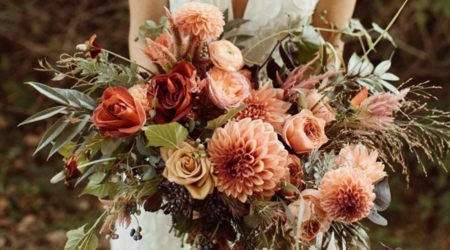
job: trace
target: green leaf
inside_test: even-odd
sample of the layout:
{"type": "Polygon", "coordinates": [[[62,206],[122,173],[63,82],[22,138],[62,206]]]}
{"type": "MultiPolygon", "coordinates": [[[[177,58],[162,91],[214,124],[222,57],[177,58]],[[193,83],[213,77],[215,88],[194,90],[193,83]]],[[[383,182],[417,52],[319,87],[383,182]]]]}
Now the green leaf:
{"type": "Polygon", "coordinates": [[[93,174],[89,177],[89,182],[80,195],[89,194],[93,195],[99,198],[100,199],[105,197],[108,196],[113,185],[112,183],[102,183],[106,175],[107,174],[102,172],[98,172],[93,174]]]}
{"type": "Polygon", "coordinates": [[[384,86],[384,87],[392,92],[397,95],[401,94],[400,93],[400,92],[396,87],[389,83],[381,79],[379,79],[378,82],[384,86]]]}
{"type": "Polygon", "coordinates": [[[114,151],[119,147],[123,140],[122,138],[109,137],[105,137],[103,141],[101,147],[101,151],[104,156],[111,156],[114,151]]]}
{"type": "Polygon", "coordinates": [[[394,47],[397,47],[397,45],[394,40],[392,36],[387,32],[384,32],[384,29],[379,26],[378,24],[374,23],[372,23],[372,26],[374,30],[375,31],[384,36],[382,37],[384,38],[391,42],[394,47]]]}
{"type": "Polygon", "coordinates": [[[149,125],[141,129],[145,132],[145,134],[148,140],[148,146],[163,147],[170,149],[175,149],[181,142],[185,141],[188,135],[188,130],[177,122],[167,124],[161,125],[149,125]]]}
{"type": "Polygon", "coordinates": [[[69,101],[70,105],[77,108],[82,108],[80,107],[93,111],[97,106],[96,102],[89,96],[83,93],[73,89],[68,89],[52,88],[55,90],[63,96],[69,101]]]}
{"type": "Polygon", "coordinates": [[[384,80],[391,81],[399,81],[400,79],[399,77],[391,73],[385,73],[381,75],[380,78],[384,80]]]}
{"type": "Polygon", "coordinates": [[[28,82],[24,83],[27,84],[31,86],[37,90],[37,91],[51,99],[55,101],[65,105],[69,105],[71,103],[67,100],[68,99],[59,93],[59,92],[47,85],[35,82],[28,82]]]}
{"type": "Polygon", "coordinates": [[[64,111],[67,109],[65,106],[57,106],[39,112],[30,117],[18,125],[19,126],[21,126],[25,124],[31,123],[42,120],[46,119],[64,111]]]}
{"type": "Polygon", "coordinates": [[[225,33],[232,30],[232,29],[237,28],[241,25],[242,25],[250,21],[251,20],[241,19],[236,19],[229,21],[224,27],[224,31],[225,33]]]}
{"type": "Polygon", "coordinates": [[[59,135],[66,127],[69,123],[71,118],[73,117],[74,113],[69,113],[68,116],[64,116],[62,117],[51,126],[47,131],[42,138],[33,155],[35,154],[47,145],[59,135]]]}
{"type": "Polygon", "coordinates": [[[163,179],[162,177],[158,177],[160,178],[155,178],[149,181],[146,181],[138,194],[138,199],[149,196],[151,196],[157,192],[160,182],[161,183],[163,179]]]}
{"type": "Polygon", "coordinates": [[[300,192],[296,187],[291,184],[287,182],[283,182],[285,181],[281,182],[281,189],[283,189],[295,192],[295,193],[300,194],[300,192]]]}
{"type": "Polygon", "coordinates": [[[97,236],[93,233],[93,230],[88,231],[88,233],[85,233],[85,227],[88,225],[86,224],[81,227],[77,229],[69,231],[67,234],[68,241],[66,243],[64,250],[94,250],[97,248],[98,244],[98,240],[97,236]]]}
{"type": "Polygon", "coordinates": [[[316,53],[319,51],[320,47],[320,36],[315,30],[312,26],[308,25],[303,28],[302,35],[300,40],[295,42],[299,50],[299,54],[297,58],[296,59],[296,63],[299,64],[311,61],[315,56],[315,52],[316,53]]]}
{"type": "MultiPolygon", "coordinates": [[[[68,158],[72,155],[72,152],[76,145],[74,142],[70,141],[69,141],[62,147],[58,150],[58,153],[62,156],[67,159],[68,158]]],[[[79,160],[80,162],[80,159],[79,160]]]]}
{"type": "Polygon", "coordinates": [[[378,76],[380,76],[387,72],[391,66],[391,62],[390,60],[387,60],[383,61],[379,64],[377,66],[374,71],[374,74],[378,76]]]}
{"type": "Polygon", "coordinates": [[[90,115],[84,115],[79,117],[80,121],[77,123],[70,123],[64,130],[61,134],[59,134],[51,150],[47,159],[49,158],[55,153],[69,141],[71,140],[82,131],[87,124],[90,119],[90,115]]]}
{"type": "Polygon", "coordinates": [[[227,114],[219,116],[219,117],[211,121],[208,121],[207,126],[204,128],[207,129],[214,130],[220,127],[246,107],[246,104],[242,104],[236,108],[232,109],[230,109],[227,113],[227,114]]]}
{"type": "Polygon", "coordinates": [[[242,42],[246,41],[254,37],[255,36],[247,35],[237,35],[235,36],[230,37],[225,39],[228,40],[234,44],[238,44],[242,42]]]}
{"type": "Polygon", "coordinates": [[[347,69],[349,77],[350,76],[356,76],[359,72],[361,65],[360,66],[361,60],[361,58],[355,53],[353,53],[349,60],[347,69]]]}
{"type": "Polygon", "coordinates": [[[371,74],[374,69],[374,67],[372,63],[366,58],[362,63],[359,74],[360,76],[365,77],[371,74]]]}

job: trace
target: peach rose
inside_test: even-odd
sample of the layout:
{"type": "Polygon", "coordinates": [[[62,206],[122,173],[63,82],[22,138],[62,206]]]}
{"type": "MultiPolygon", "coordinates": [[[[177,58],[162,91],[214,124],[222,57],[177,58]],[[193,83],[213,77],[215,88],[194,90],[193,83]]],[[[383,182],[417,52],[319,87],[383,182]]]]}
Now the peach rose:
{"type": "Polygon", "coordinates": [[[204,155],[203,155],[187,142],[182,142],[177,149],[169,150],[165,148],[160,149],[162,157],[166,164],[166,168],[164,169],[163,176],[167,178],[171,182],[175,182],[176,184],[185,186],[188,191],[194,199],[204,199],[207,195],[212,193],[216,184],[217,178],[213,174],[213,168],[208,158],[204,155]]]}
{"type": "Polygon", "coordinates": [[[327,99],[323,97],[323,95],[319,93],[316,89],[312,89],[307,91],[306,98],[307,104],[307,108],[313,112],[314,116],[324,119],[326,123],[327,124],[334,120],[335,120],[335,112],[327,102],[327,99]],[[314,110],[311,109],[314,107],[314,110]]]}
{"type": "Polygon", "coordinates": [[[218,108],[227,110],[239,106],[243,101],[249,94],[250,84],[247,78],[238,72],[234,72],[226,71],[215,67],[208,72],[209,97],[210,99],[218,108]]]}
{"type": "Polygon", "coordinates": [[[215,42],[214,42],[209,45],[209,50],[210,58],[214,65],[219,68],[228,71],[236,71],[241,69],[244,65],[244,61],[240,50],[233,44],[227,40],[220,40],[215,42]]]}
{"type": "Polygon", "coordinates": [[[146,121],[146,116],[144,108],[138,99],[134,99],[127,89],[120,87],[110,87],[104,91],[101,105],[94,110],[92,118],[93,122],[99,129],[101,136],[123,137],[127,137],[139,131],[146,121]]]}
{"type": "Polygon", "coordinates": [[[289,146],[298,154],[310,153],[313,149],[318,148],[328,141],[328,138],[326,137],[324,129],[325,125],[325,120],[315,117],[310,110],[303,110],[299,113],[289,118],[286,122],[283,128],[282,135],[283,141],[289,146]]]}

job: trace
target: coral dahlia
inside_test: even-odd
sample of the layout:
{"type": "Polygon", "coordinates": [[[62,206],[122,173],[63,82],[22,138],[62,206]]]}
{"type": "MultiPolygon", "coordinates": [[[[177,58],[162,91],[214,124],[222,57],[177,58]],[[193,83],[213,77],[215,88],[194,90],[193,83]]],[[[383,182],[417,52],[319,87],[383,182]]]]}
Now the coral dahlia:
{"type": "Polygon", "coordinates": [[[226,124],[224,128],[220,128],[216,130],[208,145],[208,153],[216,175],[218,180],[217,187],[220,192],[224,192],[227,195],[238,199],[242,202],[245,202],[249,196],[255,196],[261,199],[266,200],[271,198],[279,188],[281,179],[285,176],[288,152],[284,148],[283,144],[278,139],[276,133],[271,125],[260,120],[251,120],[249,117],[236,122],[232,121],[226,124]]]}
{"type": "Polygon", "coordinates": [[[209,40],[218,38],[223,31],[223,27],[225,23],[223,19],[224,18],[222,12],[215,6],[210,4],[194,2],[183,4],[178,10],[175,15],[175,19],[176,23],[180,29],[181,34],[184,36],[189,36],[194,35],[199,37],[203,40],[209,40]]]}
{"type": "Polygon", "coordinates": [[[319,186],[320,200],[320,204],[322,208],[327,214],[328,218],[332,220],[347,222],[356,222],[368,216],[371,208],[374,206],[373,200],[377,197],[373,192],[374,187],[370,178],[366,176],[363,170],[356,168],[343,167],[326,173],[319,186]]]}

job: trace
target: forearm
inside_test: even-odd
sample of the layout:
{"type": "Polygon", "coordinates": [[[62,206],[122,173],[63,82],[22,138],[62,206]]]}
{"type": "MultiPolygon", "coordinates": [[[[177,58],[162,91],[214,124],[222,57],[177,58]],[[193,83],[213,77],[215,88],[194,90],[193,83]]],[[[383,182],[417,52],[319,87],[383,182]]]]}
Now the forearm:
{"type": "MultiPolygon", "coordinates": [[[[349,21],[353,14],[356,4],[356,0],[319,0],[314,13],[313,18],[313,26],[321,28],[331,29],[332,28],[341,31],[345,29],[349,21]],[[321,17],[322,13],[326,10],[326,14],[324,16],[324,21],[321,17]]],[[[343,50],[343,43],[340,39],[340,33],[334,32],[330,32],[322,31],[321,33],[324,39],[332,44],[341,51],[343,50]]]]}
{"type": "Polygon", "coordinates": [[[151,63],[150,61],[141,50],[140,48],[145,48],[146,44],[145,40],[140,38],[137,42],[134,41],[138,34],[140,25],[144,24],[148,20],[152,20],[158,23],[160,19],[165,13],[163,6],[168,6],[168,0],[129,0],[130,18],[129,45],[130,59],[147,68],[151,68],[151,63]]]}

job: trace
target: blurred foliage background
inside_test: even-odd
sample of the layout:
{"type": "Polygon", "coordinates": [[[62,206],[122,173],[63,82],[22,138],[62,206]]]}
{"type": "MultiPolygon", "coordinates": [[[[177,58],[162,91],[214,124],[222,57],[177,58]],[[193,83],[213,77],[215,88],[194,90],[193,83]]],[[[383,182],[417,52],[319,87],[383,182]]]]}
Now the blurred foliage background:
{"type": "MultiPolygon", "coordinates": [[[[34,126],[16,127],[18,123],[40,110],[50,107],[53,103],[22,83],[26,81],[34,81],[61,86],[70,87],[71,81],[51,82],[52,75],[32,70],[38,66],[38,60],[46,57],[53,65],[62,52],[74,53],[76,44],[82,43],[95,33],[101,46],[127,56],[128,14],[127,1],[101,0],[88,0],[70,1],[60,0],[46,1],[30,0],[26,1],[0,0],[0,139],[0,239],[0,249],[64,249],[66,231],[78,227],[99,215],[101,210],[99,202],[87,196],[77,197],[81,190],[61,184],[50,185],[49,179],[63,168],[61,157],[55,156],[47,161],[45,150],[32,158],[34,150],[43,134],[55,120],[44,121],[34,126]]],[[[398,168],[395,173],[388,169],[393,200],[390,208],[382,214],[390,221],[387,227],[376,226],[365,220],[363,224],[369,227],[373,249],[382,249],[379,241],[393,248],[412,249],[450,249],[450,173],[430,162],[427,168],[427,177],[411,156],[410,169],[410,187],[398,168]]],[[[450,79],[450,5],[448,0],[411,0],[390,32],[399,46],[394,55],[392,71],[404,81],[413,78],[413,83],[430,80],[432,84],[444,87],[434,93],[440,101],[429,100],[430,105],[446,110],[450,110],[450,94],[448,86],[450,79]]],[[[359,18],[366,27],[371,27],[371,21],[385,28],[403,1],[381,0],[373,1],[359,0],[354,17],[359,18]]],[[[374,64],[388,58],[394,50],[390,42],[384,41],[370,57],[374,64]]],[[[347,41],[345,58],[349,58],[349,51],[354,50],[360,51],[359,41],[347,41]]],[[[107,241],[102,239],[101,249],[108,249],[107,241]]],[[[445,161],[450,167],[450,155],[445,161]]]]}

